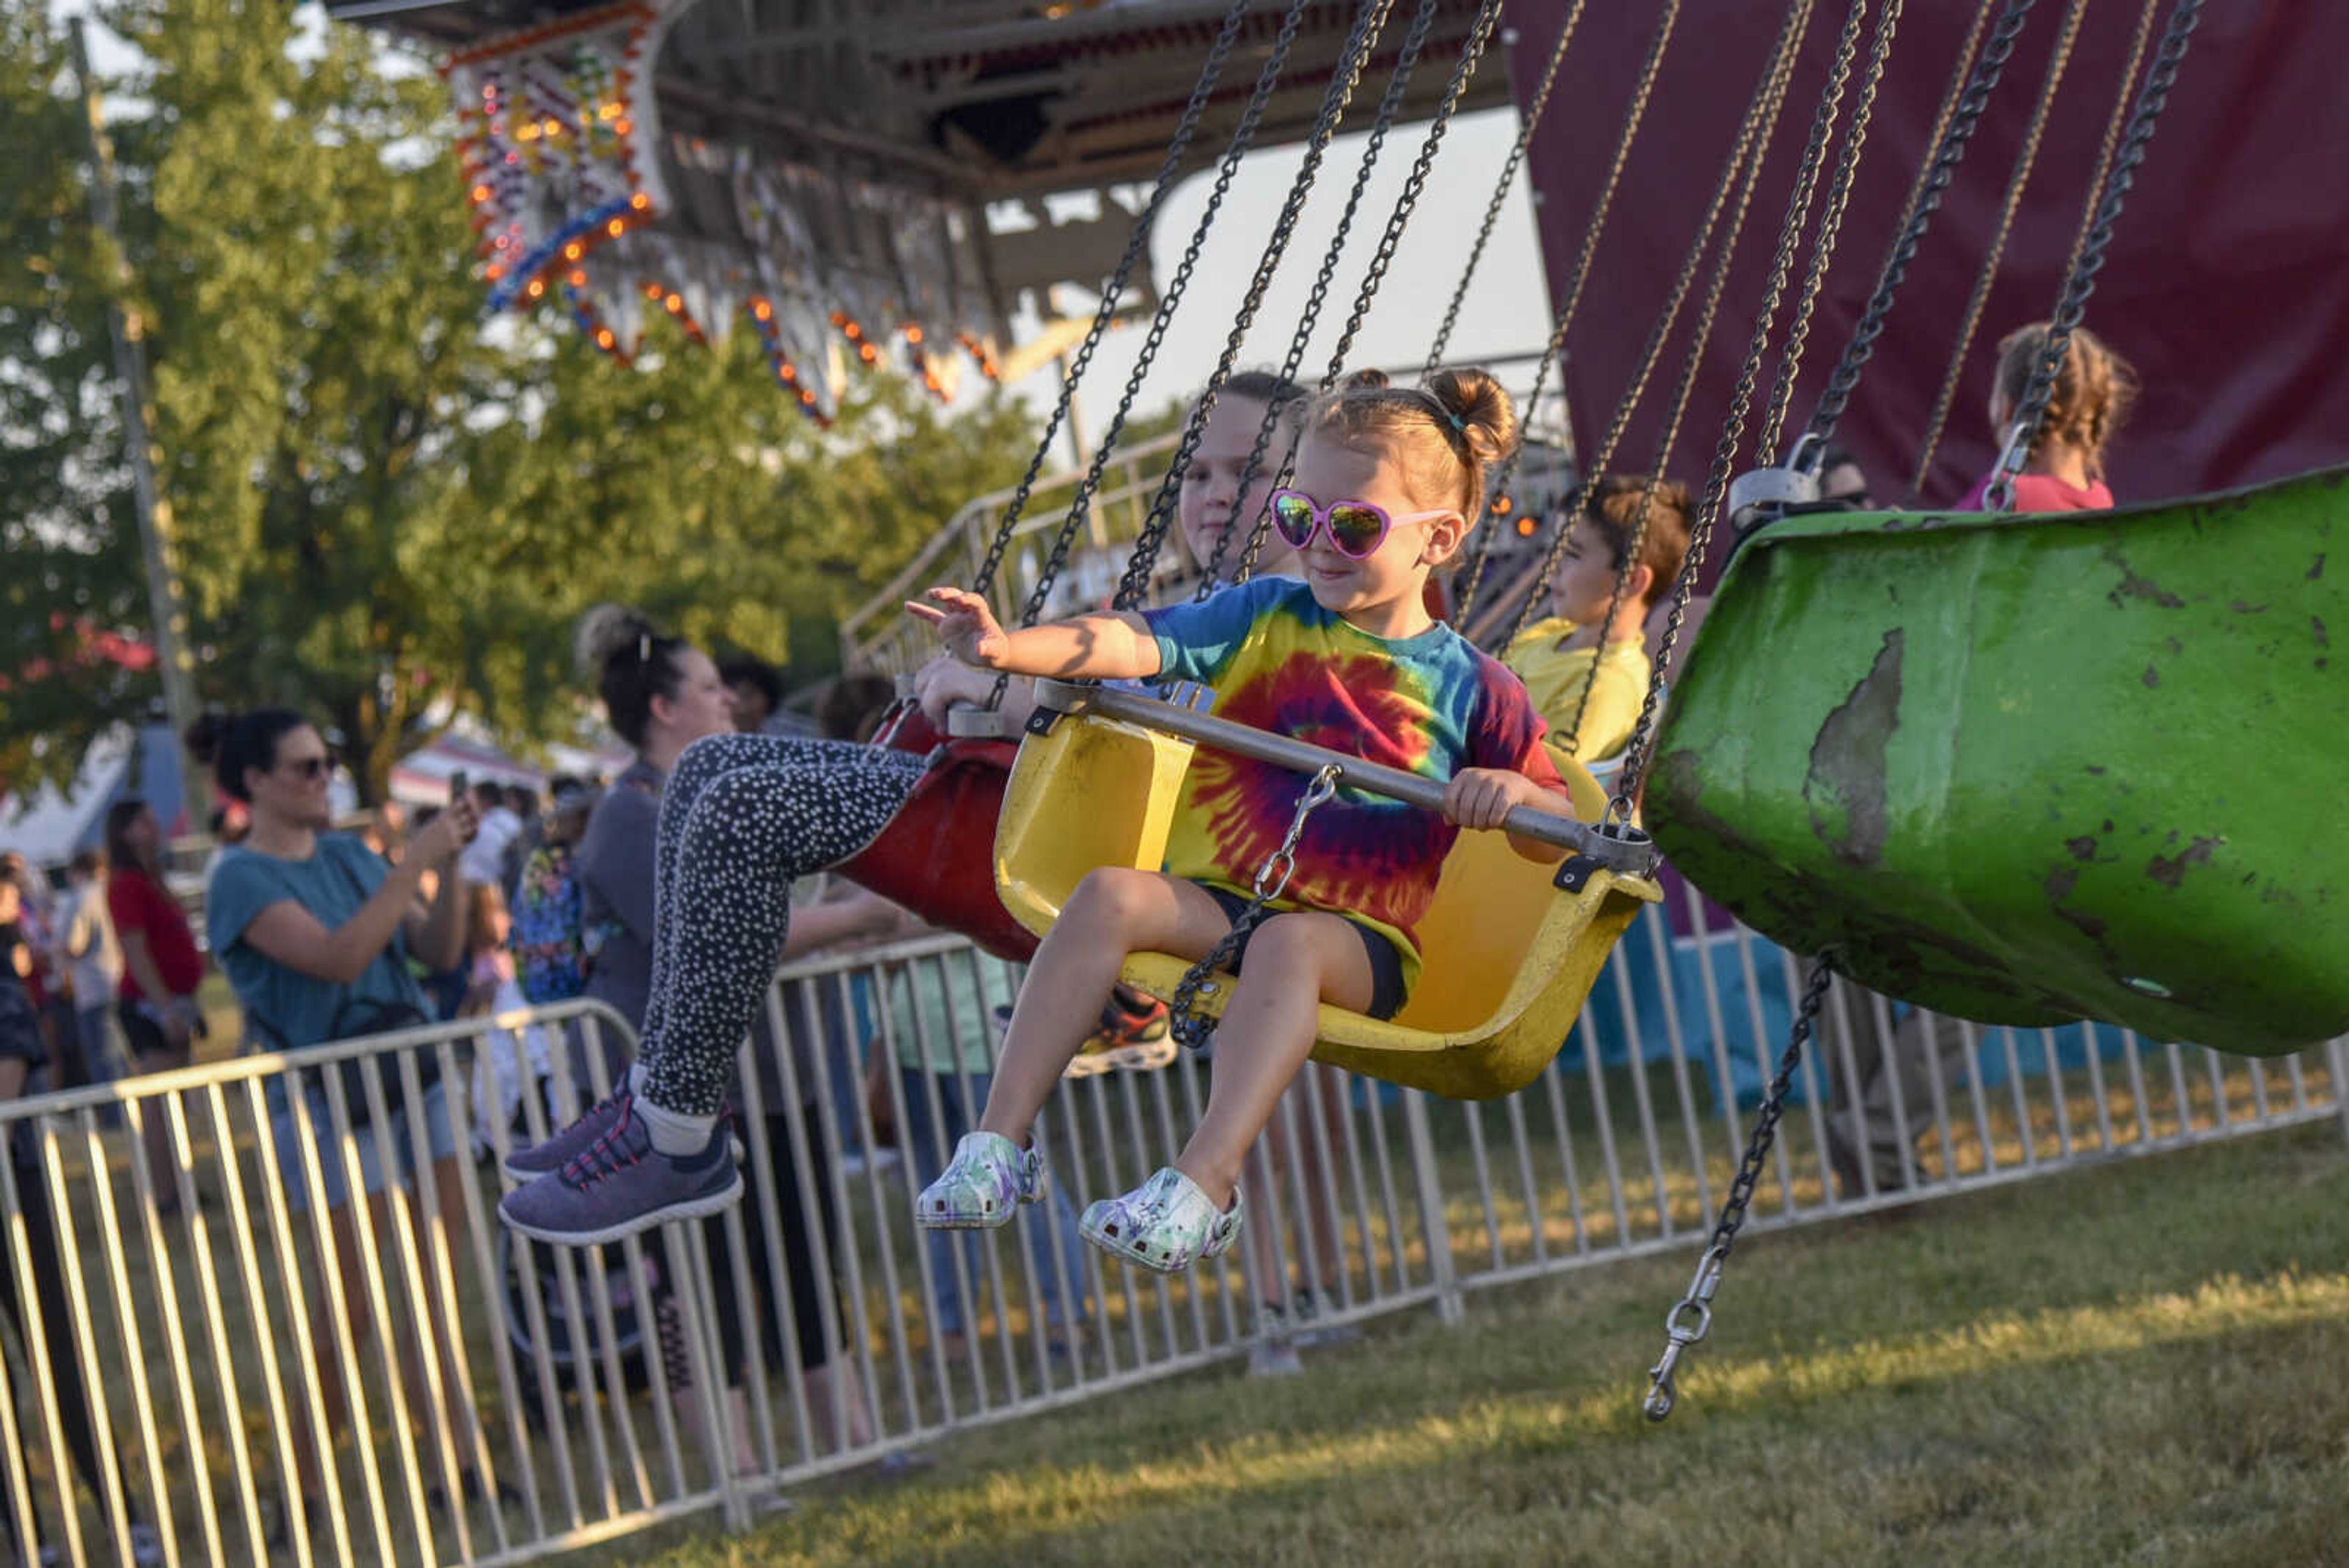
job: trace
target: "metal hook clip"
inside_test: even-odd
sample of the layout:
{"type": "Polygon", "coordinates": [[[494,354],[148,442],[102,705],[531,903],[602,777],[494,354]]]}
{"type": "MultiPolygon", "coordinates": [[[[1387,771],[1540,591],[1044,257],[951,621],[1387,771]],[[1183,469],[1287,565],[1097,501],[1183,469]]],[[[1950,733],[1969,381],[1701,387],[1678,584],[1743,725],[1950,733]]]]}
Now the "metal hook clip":
{"type": "Polygon", "coordinates": [[[1649,1419],[1661,1422],[1668,1417],[1676,1405],[1675,1374],[1683,1356],[1708,1335],[1712,1323],[1711,1299],[1718,1289],[1727,1255],[1725,1247],[1715,1242],[1700,1260],[1687,1293],[1668,1313],[1666,1320],[1668,1342],[1657,1364],[1650,1371],[1651,1386],[1642,1408],[1649,1419]]]}

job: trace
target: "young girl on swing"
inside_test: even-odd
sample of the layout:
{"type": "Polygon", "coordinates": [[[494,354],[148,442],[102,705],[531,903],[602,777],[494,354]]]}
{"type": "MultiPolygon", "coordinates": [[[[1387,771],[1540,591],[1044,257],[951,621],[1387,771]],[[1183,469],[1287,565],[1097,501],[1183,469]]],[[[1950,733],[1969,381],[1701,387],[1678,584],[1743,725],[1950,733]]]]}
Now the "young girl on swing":
{"type": "MultiPolygon", "coordinates": [[[[714,1212],[740,1199],[743,1187],[719,1122],[746,1028],[773,978],[792,919],[788,892],[793,879],[845,864],[891,838],[926,768],[923,754],[885,747],[804,738],[721,733],[694,742],[677,759],[662,795],[654,855],[653,931],[640,1053],[611,1094],[549,1139],[509,1155],[504,1168],[521,1183],[500,1205],[504,1222],[534,1239],[579,1244],[614,1241],[663,1222],[714,1212]]],[[[1180,493],[1178,523],[1203,572],[1222,534],[1238,527],[1225,552],[1226,572],[1236,569],[1268,482],[1260,472],[1242,494],[1239,476],[1269,410],[1301,408],[1305,390],[1278,376],[1247,371],[1226,384],[1180,493]]],[[[614,650],[609,660],[663,712],[685,697],[684,644],[650,636],[614,650]]],[[[995,683],[943,657],[922,673],[921,703],[937,721],[954,701],[983,701],[995,683]]],[[[984,870],[992,848],[992,812],[953,837],[947,851],[974,857],[984,870]]],[[[1275,536],[1258,556],[1259,573],[1295,571],[1295,556],[1275,536]]],[[[1026,681],[1012,681],[1005,715],[1016,725],[1032,701],[1026,681]]],[[[1263,462],[1277,472],[1295,424],[1285,419],[1263,462]]]]}
{"type": "MultiPolygon", "coordinates": [[[[908,611],[933,622],[956,657],[985,670],[1036,676],[1195,680],[1217,688],[1216,714],[1448,782],[1442,816],[1346,786],[1307,821],[1288,891],[1244,931],[1238,983],[1218,1026],[1216,1070],[1206,1116],[1175,1161],[1133,1192],[1090,1205],[1080,1225],[1088,1241],[1131,1262],[1168,1272],[1227,1250],[1242,1226],[1241,1164],[1314,1045],[1319,1002],[1387,1018],[1402,1008],[1421,965],[1414,933],[1459,828],[1495,829],[1515,805],[1562,809],[1565,792],[1540,741],[1545,730],[1516,678],[1426,613],[1422,592],[1431,571],[1452,556],[1484,504],[1486,473],[1515,440],[1507,394],[1481,371],[1444,371],[1411,389],[1366,372],[1308,410],[1292,486],[1273,495],[1274,525],[1303,558],[1304,580],[1260,578],[1200,602],[1140,614],[1112,611],[1007,633],[978,596],[939,587],[908,611]]],[[[917,1199],[917,1222],[929,1229],[996,1228],[1043,1192],[1043,1162],[1028,1132],[1133,951],[1204,957],[1244,918],[1256,869],[1280,845],[1309,780],[1286,769],[1202,748],[1194,762],[1162,872],[1103,867],[1083,878],[1038,952],[1017,1005],[980,1127],[962,1139],[952,1164],[917,1199]]],[[[1557,860],[1557,849],[1513,839],[1528,859],[1557,860]]]]}

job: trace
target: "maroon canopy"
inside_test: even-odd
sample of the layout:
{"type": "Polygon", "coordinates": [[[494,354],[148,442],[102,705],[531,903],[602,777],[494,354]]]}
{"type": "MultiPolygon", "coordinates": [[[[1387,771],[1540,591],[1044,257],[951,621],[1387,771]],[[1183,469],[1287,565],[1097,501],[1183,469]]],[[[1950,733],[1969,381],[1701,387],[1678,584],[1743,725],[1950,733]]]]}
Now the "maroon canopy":
{"type": "MultiPolygon", "coordinates": [[[[2338,71],[2349,53],[2349,7],[2292,0],[2241,0],[2206,9],[2087,308],[2086,323],[2137,367],[2146,393],[2110,457],[2110,485],[2123,501],[2240,484],[2349,460],[2349,120],[2338,71]]],[[[1768,0],[1692,0],[1683,9],[1569,337],[1564,380],[1585,451],[1604,429],[1700,220],[1785,8],[1768,0]]],[[[2066,8],[2049,0],[2032,15],[1837,434],[1866,465],[1879,502],[1901,502],[2066,8]]],[[[1921,501],[1953,503],[1995,456],[1985,410],[1996,339],[2014,326],[2050,315],[2141,7],[2109,0],[2088,8],[1921,501]]],[[[1798,434],[1849,336],[1895,230],[1975,5],[1907,5],[1787,424],[1798,434]]],[[[1583,236],[1656,16],[1652,5],[1588,5],[1532,149],[1531,170],[1554,308],[1583,236]]],[[[1746,342],[1791,180],[1847,7],[1822,0],[1815,12],[1689,414],[1668,471],[1701,482],[1746,342]]],[[[1520,104],[1528,100],[1554,44],[1566,0],[1512,0],[1513,66],[1520,104]]],[[[1658,418],[1688,344],[1687,315],[1613,467],[1637,472],[1653,462],[1658,418]]]]}

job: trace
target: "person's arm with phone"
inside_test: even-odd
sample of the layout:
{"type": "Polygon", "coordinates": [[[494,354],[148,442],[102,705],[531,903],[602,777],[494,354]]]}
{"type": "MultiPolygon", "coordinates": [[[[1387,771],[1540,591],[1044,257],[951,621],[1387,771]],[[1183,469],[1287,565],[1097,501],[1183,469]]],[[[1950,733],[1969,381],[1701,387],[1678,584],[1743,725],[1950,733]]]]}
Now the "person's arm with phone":
{"type": "Polygon", "coordinates": [[[243,928],[243,940],[269,959],[311,977],[345,985],[357,981],[384,950],[397,930],[406,929],[412,952],[437,968],[451,968],[461,956],[464,906],[452,862],[477,826],[472,804],[461,796],[409,841],[409,851],[350,919],[330,929],[296,899],[285,897],[267,905],[243,928]],[[429,909],[419,909],[421,881],[429,870],[440,870],[440,889],[429,909]]]}
{"type": "Polygon", "coordinates": [[[431,902],[419,907],[411,892],[405,926],[409,950],[434,971],[446,971],[458,966],[464,959],[468,901],[465,896],[466,882],[458,870],[457,861],[478,825],[477,807],[460,789],[450,805],[419,840],[412,840],[409,859],[427,863],[418,870],[433,869],[439,873],[431,902]],[[453,839],[443,847],[432,832],[445,823],[452,824],[453,839]]]}

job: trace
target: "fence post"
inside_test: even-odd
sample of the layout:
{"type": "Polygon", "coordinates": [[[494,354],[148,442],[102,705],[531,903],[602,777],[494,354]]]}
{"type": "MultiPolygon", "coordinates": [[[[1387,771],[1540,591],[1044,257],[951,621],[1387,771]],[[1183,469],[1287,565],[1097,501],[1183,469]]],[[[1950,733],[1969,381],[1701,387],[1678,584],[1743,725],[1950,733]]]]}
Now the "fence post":
{"type": "Polygon", "coordinates": [[[2349,1035],[2336,1038],[2328,1044],[2331,1085],[2345,1134],[2349,1134],[2349,1035]]]}
{"type": "Polygon", "coordinates": [[[1402,1095],[1407,1140],[1436,1298],[1438,1319],[1446,1325],[1456,1325],[1464,1316],[1464,1305],[1458,1283],[1423,1093],[1407,1088],[1402,1095]]]}

